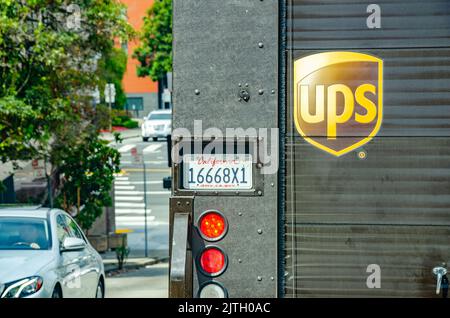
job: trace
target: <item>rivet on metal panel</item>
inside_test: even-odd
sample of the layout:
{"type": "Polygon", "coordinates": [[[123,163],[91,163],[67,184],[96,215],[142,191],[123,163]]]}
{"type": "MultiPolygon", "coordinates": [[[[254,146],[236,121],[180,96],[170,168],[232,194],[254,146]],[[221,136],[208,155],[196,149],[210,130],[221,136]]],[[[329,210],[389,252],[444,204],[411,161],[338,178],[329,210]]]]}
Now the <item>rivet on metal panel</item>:
{"type": "Polygon", "coordinates": [[[191,202],[187,201],[184,203],[188,206],[191,204],[189,203],[191,202]]]}
{"type": "Polygon", "coordinates": [[[275,90],[273,88],[271,91],[271,94],[275,94],[275,90]]]}
{"type": "Polygon", "coordinates": [[[180,206],[181,204],[181,202],[179,201],[177,201],[177,206],[180,206]]]}
{"type": "Polygon", "coordinates": [[[260,276],[258,276],[257,279],[258,281],[262,281],[262,277],[260,276]]]}
{"type": "Polygon", "coordinates": [[[247,83],[245,83],[245,87],[248,87],[250,85],[247,83]]]}
{"type": "Polygon", "coordinates": [[[259,48],[263,48],[264,46],[265,45],[261,42],[259,42],[258,45],[259,48]]]}
{"type": "Polygon", "coordinates": [[[261,88],[258,92],[259,95],[263,95],[264,94],[264,90],[262,89],[261,88]]]}
{"type": "Polygon", "coordinates": [[[197,96],[198,95],[200,94],[200,91],[197,89],[195,89],[194,92],[197,96]]]}
{"type": "Polygon", "coordinates": [[[238,263],[242,263],[242,260],[240,259],[238,259],[238,263]]]}
{"type": "Polygon", "coordinates": [[[262,163],[257,163],[257,168],[259,168],[259,169],[263,167],[262,163]]]}
{"type": "Polygon", "coordinates": [[[241,216],[243,215],[242,212],[239,212],[238,215],[241,216]]]}
{"type": "Polygon", "coordinates": [[[256,193],[260,196],[262,196],[262,194],[263,194],[261,190],[260,190],[256,193]]]}
{"type": "Polygon", "coordinates": [[[259,229],[257,230],[258,234],[262,234],[263,233],[262,229],[259,229]]]}
{"type": "Polygon", "coordinates": [[[275,184],[273,183],[269,184],[272,186],[270,187],[274,187],[275,184]]]}
{"type": "Polygon", "coordinates": [[[239,191],[236,191],[235,194],[238,195],[239,195],[239,191]]]}
{"type": "Polygon", "coordinates": [[[272,275],[270,278],[273,282],[274,278],[272,275]]]}
{"type": "Polygon", "coordinates": [[[243,85],[240,83],[237,85],[240,87],[243,85]]]}

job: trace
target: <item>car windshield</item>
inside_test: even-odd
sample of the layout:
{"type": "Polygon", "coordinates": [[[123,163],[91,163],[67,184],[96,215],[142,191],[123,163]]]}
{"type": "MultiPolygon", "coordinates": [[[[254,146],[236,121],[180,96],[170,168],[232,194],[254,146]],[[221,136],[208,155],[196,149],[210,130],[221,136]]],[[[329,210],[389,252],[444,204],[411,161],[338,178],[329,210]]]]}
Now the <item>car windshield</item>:
{"type": "Polygon", "coordinates": [[[35,218],[5,217],[0,217],[0,250],[46,250],[50,248],[49,237],[47,222],[45,219],[35,218]]]}
{"type": "Polygon", "coordinates": [[[150,114],[148,119],[151,120],[170,120],[171,118],[171,114],[169,113],[154,113],[150,114]]]}

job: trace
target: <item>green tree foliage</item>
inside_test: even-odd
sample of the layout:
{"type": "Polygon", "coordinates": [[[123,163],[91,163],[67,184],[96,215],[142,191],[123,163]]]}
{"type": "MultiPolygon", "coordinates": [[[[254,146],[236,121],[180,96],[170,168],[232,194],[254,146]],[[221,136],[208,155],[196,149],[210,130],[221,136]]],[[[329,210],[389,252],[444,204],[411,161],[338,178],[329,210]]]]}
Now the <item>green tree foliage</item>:
{"type": "MultiPolygon", "coordinates": [[[[103,80],[104,80],[100,87],[104,87],[108,83],[113,83],[116,88],[115,109],[124,109],[126,102],[126,95],[124,92],[122,84],[122,80],[126,70],[127,60],[127,55],[122,49],[114,48],[103,56],[98,65],[99,67],[99,71],[102,75],[103,80]]],[[[101,90],[100,92],[104,99],[104,92],[101,90]]]]}
{"type": "Polygon", "coordinates": [[[1,161],[30,159],[49,154],[52,144],[60,137],[57,133],[65,132],[60,125],[74,125],[80,130],[84,129],[87,121],[92,120],[91,100],[90,91],[104,81],[100,70],[97,66],[99,58],[112,54],[113,38],[126,38],[131,32],[131,28],[126,21],[124,14],[124,7],[116,0],[0,0],[0,157],[1,161]]]}
{"type": "Polygon", "coordinates": [[[109,147],[103,142],[97,139],[93,140],[89,138],[79,141],[81,142],[62,156],[62,163],[60,171],[64,176],[62,192],[56,203],[65,210],[70,211],[74,214],[79,225],[85,230],[89,230],[96,219],[102,214],[102,210],[104,206],[110,206],[112,202],[109,194],[111,190],[114,177],[114,173],[119,173],[120,155],[116,149],[109,147]]]}
{"type": "Polygon", "coordinates": [[[133,32],[125,17],[125,7],[117,0],[0,0],[0,158],[1,162],[46,158],[51,164],[53,174],[60,174],[65,181],[58,190],[62,193],[57,201],[67,203],[60,205],[73,212],[72,206],[85,206],[77,216],[84,229],[89,228],[104,206],[110,204],[109,192],[113,178],[113,174],[117,169],[119,154],[99,141],[98,126],[92,101],[92,91],[97,87],[102,88],[107,81],[118,82],[123,75],[125,62],[121,53],[114,49],[114,39],[127,41],[133,32]]]}
{"type": "Polygon", "coordinates": [[[161,79],[165,73],[170,72],[172,68],[172,0],[161,0],[155,1],[144,19],[144,24],[141,36],[141,45],[135,51],[134,55],[140,63],[137,72],[139,76],[143,77],[148,76],[154,81],[161,79]]]}

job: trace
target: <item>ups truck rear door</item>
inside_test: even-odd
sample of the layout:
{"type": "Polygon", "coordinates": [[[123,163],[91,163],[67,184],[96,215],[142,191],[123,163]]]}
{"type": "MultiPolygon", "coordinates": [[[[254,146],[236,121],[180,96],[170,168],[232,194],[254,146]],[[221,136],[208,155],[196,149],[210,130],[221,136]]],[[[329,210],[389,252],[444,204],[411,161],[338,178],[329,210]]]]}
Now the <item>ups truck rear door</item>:
{"type": "Polygon", "coordinates": [[[442,297],[444,291],[437,289],[439,274],[450,260],[450,1],[419,1],[401,0],[371,1],[313,0],[288,0],[287,5],[287,111],[285,148],[286,160],[286,197],[285,270],[288,274],[285,280],[285,297],[442,297]]]}

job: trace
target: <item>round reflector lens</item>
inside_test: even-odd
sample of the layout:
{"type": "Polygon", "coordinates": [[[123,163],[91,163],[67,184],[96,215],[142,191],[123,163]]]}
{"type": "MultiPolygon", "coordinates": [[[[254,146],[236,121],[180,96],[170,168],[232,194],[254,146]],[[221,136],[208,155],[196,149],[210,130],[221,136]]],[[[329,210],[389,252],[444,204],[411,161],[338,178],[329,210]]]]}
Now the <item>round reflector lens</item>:
{"type": "Polygon", "coordinates": [[[199,298],[227,298],[227,294],[224,288],[219,285],[215,283],[211,283],[206,285],[201,289],[199,294],[199,298]]]}
{"type": "Polygon", "coordinates": [[[226,260],[225,254],[219,249],[215,247],[210,247],[205,249],[202,253],[200,257],[200,265],[202,270],[207,274],[212,276],[221,274],[225,270],[226,260]]]}
{"type": "Polygon", "coordinates": [[[199,224],[201,235],[207,240],[212,240],[212,241],[221,239],[224,236],[227,229],[227,224],[224,216],[217,212],[206,212],[201,216],[199,224]]]}

